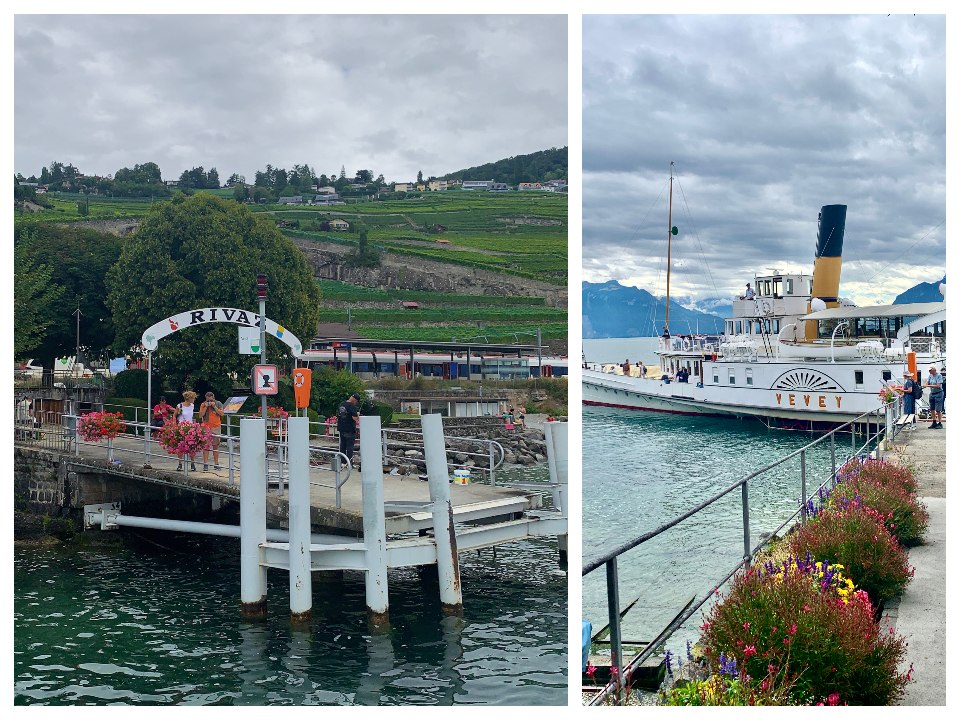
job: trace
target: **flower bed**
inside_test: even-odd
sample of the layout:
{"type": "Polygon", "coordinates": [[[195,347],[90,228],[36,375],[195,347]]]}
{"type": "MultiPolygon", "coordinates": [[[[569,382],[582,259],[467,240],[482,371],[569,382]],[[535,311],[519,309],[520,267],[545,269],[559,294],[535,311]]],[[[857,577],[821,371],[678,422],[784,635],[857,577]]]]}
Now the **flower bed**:
{"type": "Polygon", "coordinates": [[[98,442],[105,439],[109,440],[115,438],[127,428],[122,413],[98,412],[91,412],[80,417],[77,427],[78,434],[85,442],[98,442]]]}
{"type": "Polygon", "coordinates": [[[748,683],[758,677],[760,689],[778,678],[792,704],[850,704],[867,705],[890,704],[901,696],[909,675],[897,672],[897,665],[906,651],[906,641],[890,633],[882,633],[874,621],[872,604],[864,590],[856,590],[842,568],[795,557],[782,565],[757,567],[736,578],[728,596],[713,608],[702,628],[705,655],[714,667],[729,666],[732,657],[740,667],[741,680],[748,683]]]}
{"type": "Polygon", "coordinates": [[[175,420],[169,420],[162,426],[157,435],[157,442],[170,454],[181,456],[186,454],[192,456],[204,450],[210,450],[213,446],[213,436],[210,429],[203,424],[188,422],[180,423],[175,420]]]}
{"type": "Polygon", "coordinates": [[[893,704],[901,697],[913,671],[898,672],[907,644],[891,629],[882,632],[877,623],[880,606],[903,591],[912,577],[903,545],[921,543],[929,517],[916,496],[917,483],[909,469],[880,461],[854,461],[840,468],[836,490],[819,493],[819,504],[808,502],[809,520],[771,550],[770,556],[787,560],[759,562],[733,579],[729,593],[713,607],[701,628],[705,667],[689,681],[681,682],[661,695],[661,704],[680,705],[808,704],[829,705],[845,704],[872,705],[893,704]]]}

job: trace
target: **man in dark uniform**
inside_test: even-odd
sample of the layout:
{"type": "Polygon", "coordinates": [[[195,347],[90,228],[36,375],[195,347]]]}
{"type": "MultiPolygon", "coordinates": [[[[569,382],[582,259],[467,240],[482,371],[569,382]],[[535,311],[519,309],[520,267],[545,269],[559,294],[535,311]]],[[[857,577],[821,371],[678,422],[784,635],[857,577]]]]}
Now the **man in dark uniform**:
{"type": "Polygon", "coordinates": [[[355,392],[339,406],[337,414],[337,427],[340,440],[339,451],[348,458],[349,463],[352,459],[356,437],[361,396],[355,392]]]}

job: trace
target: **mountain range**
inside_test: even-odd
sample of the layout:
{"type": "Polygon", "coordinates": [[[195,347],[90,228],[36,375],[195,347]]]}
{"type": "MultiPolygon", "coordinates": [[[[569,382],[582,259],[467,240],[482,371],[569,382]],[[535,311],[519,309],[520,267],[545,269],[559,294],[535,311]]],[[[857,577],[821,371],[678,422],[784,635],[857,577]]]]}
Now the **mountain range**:
{"type": "MultiPolygon", "coordinates": [[[[582,337],[586,339],[657,336],[662,330],[665,319],[665,306],[663,300],[640,288],[622,285],[614,280],[601,283],[582,282],[582,337]]],[[[722,333],[724,320],[732,314],[732,300],[728,298],[711,298],[697,299],[681,296],[671,298],[670,313],[670,330],[675,333],[722,333]]],[[[940,282],[921,283],[898,295],[893,302],[897,304],[939,301],[943,299],[939,291],[939,284],[946,281],[945,277],[940,282]]]]}

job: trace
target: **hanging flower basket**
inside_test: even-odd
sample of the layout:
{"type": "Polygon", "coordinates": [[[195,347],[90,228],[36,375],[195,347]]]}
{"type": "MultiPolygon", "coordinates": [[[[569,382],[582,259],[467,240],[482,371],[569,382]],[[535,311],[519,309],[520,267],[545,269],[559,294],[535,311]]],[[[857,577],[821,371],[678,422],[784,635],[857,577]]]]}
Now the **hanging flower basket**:
{"type": "Polygon", "coordinates": [[[892,388],[888,387],[883,387],[880,391],[878,395],[879,398],[883,404],[888,404],[892,402],[897,396],[896,392],[892,388]]]}
{"type": "Polygon", "coordinates": [[[182,455],[186,454],[193,455],[204,450],[210,450],[213,446],[213,435],[210,429],[204,425],[199,423],[185,422],[181,423],[174,420],[168,420],[157,433],[157,443],[171,455],[182,455]]]}
{"type": "Polygon", "coordinates": [[[76,431],[85,442],[98,442],[102,440],[111,440],[127,429],[122,413],[96,412],[91,412],[80,417],[76,431]]]}
{"type": "MultiPolygon", "coordinates": [[[[267,424],[273,436],[282,440],[286,436],[287,430],[287,420],[290,413],[283,408],[278,406],[269,406],[267,409],[267,424]]],[[[258,415],[263,414],[258,410],[258,415]]]]}

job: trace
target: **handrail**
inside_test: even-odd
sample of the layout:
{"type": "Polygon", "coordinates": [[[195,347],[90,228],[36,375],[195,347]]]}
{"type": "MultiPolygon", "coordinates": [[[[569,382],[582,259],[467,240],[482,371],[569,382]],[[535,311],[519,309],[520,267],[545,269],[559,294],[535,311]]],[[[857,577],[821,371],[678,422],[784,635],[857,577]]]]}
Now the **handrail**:
{"type": "MultiPolygon", "coordinates": [[[[595,705],[614,692],[618,700],[620,690],[629,684],[633,671],[645,661],[695,612],[699,609],[742,568],[749,565],[755,555],[778,533],[786,527],[799,515],[801,520],[805,519],[808,511],[806,456],[811,449],[823,443],[830,442],[832,472],[813,492],[818,495],[831,481],[835,485],[837,474],[836,434],[849,427],[851,434],[851,453],[849,457],[857,457],[877,439],[894,436],[898,430],[894,416],[901,408],[901,399],[897,397],[879,408],[862,414],[802,447],[760,469],[754,471],[682,514],[653,530],[639,536],[598,557],[584,563],[582,570],[582,578],[602,566],[606,567],[611,656],[611,664],[618,671],[611,674],[611,681],[590,701],[589,705],[595,705]],[[700,601],[681,614],[624,668],[620,628],[619,585],[617,562],[621,555],[658,536],[720,500],[740,487],[743,515],[743,558],[724,578],[709,590],[700,601]],[[749,515],[749,481],[793,459],[800,456],[801,496],[799,508],[772,534],[766,537],[756,546],[751,546],[749,515]],[[866,440],[858,449],[856,445],[856,424],[867,424],[866,440]],[[877,433],[871,434],[873,416],[877,416],[877,433]],[[885,424],[881,422],[880,413],[886,420],[885,424]]],[[[878,441],[877,452],[880,457],[882,442],[878,441]]]]}

